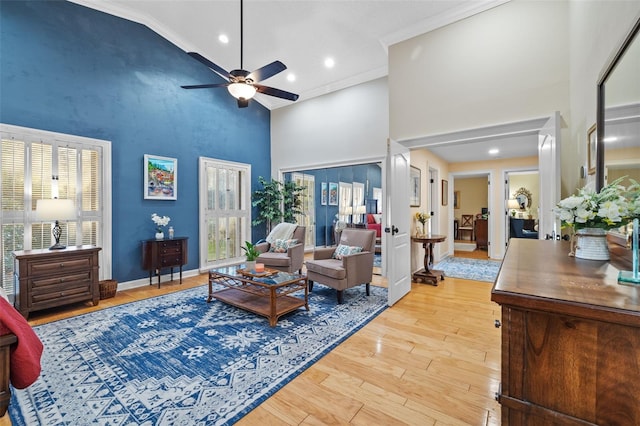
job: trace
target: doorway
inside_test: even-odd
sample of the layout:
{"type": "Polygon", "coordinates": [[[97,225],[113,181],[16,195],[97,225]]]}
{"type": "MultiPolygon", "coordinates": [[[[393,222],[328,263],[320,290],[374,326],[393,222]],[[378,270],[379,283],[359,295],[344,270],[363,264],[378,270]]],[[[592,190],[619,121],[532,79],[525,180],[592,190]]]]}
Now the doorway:
{"type": "Polygon", "coordinates": [[[468,257],[471,252],[474,258],[490,258],[490,234],[491,222],[490,218],[491,192],[491,173],[487,171],[470,173],[451,173],[452,178],[453,192],[452,208],[453,212],[453,234],[454,242],[453,257],[468,257]]]}

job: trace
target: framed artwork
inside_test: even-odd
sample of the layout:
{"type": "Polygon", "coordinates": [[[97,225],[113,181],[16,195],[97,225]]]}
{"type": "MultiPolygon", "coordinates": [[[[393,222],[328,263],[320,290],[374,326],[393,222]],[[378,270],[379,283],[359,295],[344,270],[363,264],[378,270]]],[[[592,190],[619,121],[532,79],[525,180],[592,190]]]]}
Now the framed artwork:
{"type": "Polygon", "coordinates": [[[460,191],[454,191],[454,209],[460,209],[460,191]]]}
{"type": "Polygon", "coordinates": [[[177,159],[173,158],[144,154],[144,199],[167,200],[177,200],[177,159]]]}
{"type": "Polygon", "coordinates": [[[337,206],[338,204],[338,184],[334,182],[330,182],[329,184],[328,197],[328,205],[332,205],[337,206]]]}
{"type": "Polygon", "coordinates": [[[448,204],[448,181],[443,179],[441,184],[442,196],[442,206],[447,206],[448,204]]]}
{"type": "Polygon", "coordinates": [[[328,191],[327,182],[322,182],[321,185],[321,205],[327,205],[328,199],[328,191]]]}
{"type": "Polygon", "coordinates": [[[421,170],[415,167],[411,166],[410,169],[410,187],[409,193],[410,207],[416,207],[420,206],[420,196],[421,184],[420,180],[421,176],[421,170]]]}
{"type": "Polygon", "coordinates": [[[594,123],[589,129],[587,135],[587,154],[588,174],[590,175],[595,174],[596,168],[596,156],[597,152],[596,135],[596,126],[594,123]]]}

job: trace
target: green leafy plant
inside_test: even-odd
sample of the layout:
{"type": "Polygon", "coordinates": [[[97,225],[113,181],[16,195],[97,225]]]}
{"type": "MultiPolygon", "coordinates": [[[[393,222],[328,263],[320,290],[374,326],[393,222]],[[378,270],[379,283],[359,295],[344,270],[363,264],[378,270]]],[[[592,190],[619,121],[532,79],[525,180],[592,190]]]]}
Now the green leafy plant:
{"type": "Polygon", "coordinates": [[[255,248],[255,245],[248,241],[245,241],[245,245],[240,248],[245,252],[246,260],[249,261],[254,261],[258,258],[261,253],[255,248]]]}
{"type": "Polygon", "coordinates": [[[251,222],[255,226],[266,222],[267,232],[271,231],[273,225],[282,222],[296,223],[295,216],[303,213],[301,209],[301,193],[305,188],[298,185],[294,182],[287,182],[283,183],[276,180],[267,181],[261,176],[257,179],[264,188],[254,191],[251,205],[258,208],[258,217],[251,222]]]}

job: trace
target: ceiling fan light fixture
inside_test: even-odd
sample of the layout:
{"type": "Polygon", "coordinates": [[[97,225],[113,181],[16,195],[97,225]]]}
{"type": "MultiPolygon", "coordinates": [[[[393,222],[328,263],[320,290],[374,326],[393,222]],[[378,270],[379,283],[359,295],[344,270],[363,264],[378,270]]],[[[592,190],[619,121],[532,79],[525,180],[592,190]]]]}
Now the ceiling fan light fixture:
{"type": "Polygon", "coordinates": [[[252,99],[256,92],[256,88],[254,86],[244,83],[230,83],[227,88],[230,94],[237,99],[243,99],[247,100],[252,99]]]}

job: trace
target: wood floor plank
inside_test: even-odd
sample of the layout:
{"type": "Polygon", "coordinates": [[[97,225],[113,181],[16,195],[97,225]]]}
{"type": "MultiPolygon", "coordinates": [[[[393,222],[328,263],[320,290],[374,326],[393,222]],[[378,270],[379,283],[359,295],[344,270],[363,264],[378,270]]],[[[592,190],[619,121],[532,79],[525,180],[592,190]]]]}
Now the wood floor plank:
{"type": "MultiPolygon", "coordinates": [[[[500,425],[500,407],[494,398],[500,379],[500,329],[495,329],[494,320],[500,318],[500,307],[490,300],[491,283],[465,280],[448,277],[437,286],[413,283],[411,292],[274,394],[236,424],[241,425],[401,425],[500,425]]],[[[32,313],[29,323],[35,325],[133,301],[200,286],[206,298],[207,274],[183,279],[183,285],[175,281],[162,284],[160,289],[153,285],[118,292],[115,298],[103,300],[96,308],[86,303],[32,313]]],[[[486,258],[486,252],[459,253],[465,257],[486,258]]],[[[386,279],[375,275],[373,285],[386,287],[386,279]]]]}

